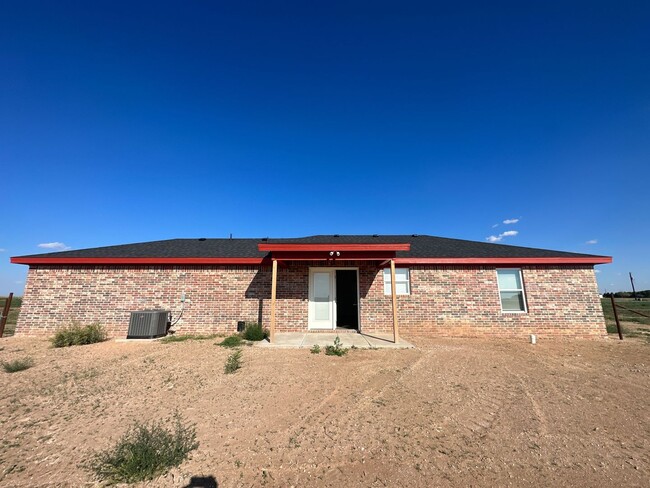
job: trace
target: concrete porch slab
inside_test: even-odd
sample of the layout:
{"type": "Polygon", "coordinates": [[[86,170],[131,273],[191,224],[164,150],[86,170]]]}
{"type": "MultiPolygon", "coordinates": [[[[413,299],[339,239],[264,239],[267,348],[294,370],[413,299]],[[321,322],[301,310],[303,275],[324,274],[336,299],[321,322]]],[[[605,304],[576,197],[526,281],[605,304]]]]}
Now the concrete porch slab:
{"type": "Polygon", "coordinates": [[[391,337],[380,335],[370,335],[358,333],[345,333],[337,334],[336,332],[328,333],[304,333],[300,332],[298,333],[275,333],[275,342],[272,344],[267,340],[256,343],[257,347],[284,348],[310,348],[317,344],[322,348],[328,345],[333,345],[335,338],[338,336],[343,347],[349,348],[353,346],[357,348],[385,348],[398,349],[413,348],[414,346],[401,338],[399,344],[394,344],[391,337]]]}

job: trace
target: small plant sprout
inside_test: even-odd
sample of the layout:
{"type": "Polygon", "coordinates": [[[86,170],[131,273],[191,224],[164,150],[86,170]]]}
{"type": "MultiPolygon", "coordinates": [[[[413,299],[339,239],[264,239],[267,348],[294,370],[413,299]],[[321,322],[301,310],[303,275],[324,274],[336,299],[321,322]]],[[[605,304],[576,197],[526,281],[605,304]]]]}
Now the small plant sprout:
{"type": "Polygon", "coordinates": [[[219,345],[223,347],[230,348],[238,347],[242,345],[243,341],[240,335],[236,334],[233,334],[233,335],[226,337],[219,345]]]}
{"type": "Polygon", "coordinates": [[[165,427],[162,422],[134,423],[113,447],[95,454],[85,466],[94,472],[97,478],[110,484],[123,483],[132,483],[153,479],[166,473],[169,469],[179,466],[188,456],[190,452],[198,447],[196,440],[196,431],[194,425],[185,425],[177,412],[173,418],[172,428],[165,427]]]}
{"type": "Polygon", "coordinates": [[[34,360],[30,357],[25,357],[27,358],[18,359],[8,362],[2,361],[2,365],[5,372],[9,373],[13,373],[25,370],[31,368],[34,364],[34,360]]]}
{"type": "Polygon", "coordinates": [[[318,354],[321,352],[321,348],[318,344],[314,344],[310,350],[310,352],[313,354],[318,354]]]}
{"type": "Polygon", "coordinates": [[[241,358],[242,354],[242,350],[237,350],[230,354],[227,359],[224,368],[224,374],[231,374],[235,372],[242,367],[242,363],[241,358]]]}
{"type": "Polygon", "coordinates": [[[333,343],[335,344],[326,346],[325,350],[325,354],[327,355],[344,356],[348,351],[348,349],[343,347],[340,339],[338,335],[337,335],[333,343]]]}

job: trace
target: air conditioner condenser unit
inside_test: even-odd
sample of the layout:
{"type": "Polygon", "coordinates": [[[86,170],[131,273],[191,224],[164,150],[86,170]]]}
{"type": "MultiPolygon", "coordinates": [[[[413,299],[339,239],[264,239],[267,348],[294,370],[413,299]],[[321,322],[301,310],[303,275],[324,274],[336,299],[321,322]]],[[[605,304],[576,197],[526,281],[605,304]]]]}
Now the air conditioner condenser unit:
{"type": "Polygon", "coordinates": [[[171,321],[171,315],[170,311],[162,310],[145,310],[143,311],[135,311],[131,312],[129,326],[127,335],[127,339],[151,339],[166,336],[168,328],[171,321]]]}

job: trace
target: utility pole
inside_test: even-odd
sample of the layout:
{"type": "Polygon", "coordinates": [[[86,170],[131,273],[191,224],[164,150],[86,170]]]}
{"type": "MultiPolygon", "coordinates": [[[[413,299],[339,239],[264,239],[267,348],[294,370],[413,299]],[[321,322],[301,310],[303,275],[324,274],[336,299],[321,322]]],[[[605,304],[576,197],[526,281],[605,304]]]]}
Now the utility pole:
{"type": "Polygon", "coordinates": [[[636,301],[637,299],[636,293],[635,291],[634,280],[631,272],[629,272],[629,275],[631,283],[633,295],[634,300],[636,301]]]}

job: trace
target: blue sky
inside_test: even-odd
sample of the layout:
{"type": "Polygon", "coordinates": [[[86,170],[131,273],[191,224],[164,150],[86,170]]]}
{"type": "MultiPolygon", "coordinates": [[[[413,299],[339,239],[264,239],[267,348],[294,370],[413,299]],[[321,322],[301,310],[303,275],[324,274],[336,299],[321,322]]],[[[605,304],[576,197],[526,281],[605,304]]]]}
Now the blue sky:
{"type": "Polygon", "coordinates": [[[180,237],[283,237],[327,233],[417,233],[484,241],[492,236],[505,244],[612,255],[615,263],[598,267],[600,289],[629,290],[628,271],[634,272],[639,290],[650,288],[650,191],[650,5],[646,2],[366,2],[25,2],[4,2],[0,7],[0,164],[4,178],[0,201],[6,215],[0,236],[0,293],[22,292],[27,267],[9,264],[9,256],[180,237]]]}

